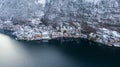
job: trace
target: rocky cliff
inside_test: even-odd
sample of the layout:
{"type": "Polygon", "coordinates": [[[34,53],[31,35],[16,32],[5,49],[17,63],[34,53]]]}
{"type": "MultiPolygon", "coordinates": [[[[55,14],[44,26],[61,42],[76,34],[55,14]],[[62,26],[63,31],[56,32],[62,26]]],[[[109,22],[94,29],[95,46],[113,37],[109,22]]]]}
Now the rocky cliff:
{"type": "Polygon", "coordinates": [[[0,24],[0,29],[3,30],[9,30],[13,31],[13,34],[11,35],[15,35],[17,38],[18,39],[37,40],[43,38],[48,38],[48,39],[52,37],[52,38],[61,37],[78,37],[85,38],[101,43],[106,44],[110,46],[115,46],[119,47],[120,45],[120,1],[118,0],[28,0],[10,0],[0,0],[0,15],[1,19],[0,24]]]}

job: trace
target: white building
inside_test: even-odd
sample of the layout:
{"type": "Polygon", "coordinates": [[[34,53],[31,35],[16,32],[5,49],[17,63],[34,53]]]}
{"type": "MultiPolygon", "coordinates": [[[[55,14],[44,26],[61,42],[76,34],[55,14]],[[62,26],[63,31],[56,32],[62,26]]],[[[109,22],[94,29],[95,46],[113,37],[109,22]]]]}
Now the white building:
{"type": "Polygon", "coordinates": [[[48,39],[46,40],[51,39],[49,33],[50,32],[45,31],[47,32],[42,32],[42,39],[48,39]]]}

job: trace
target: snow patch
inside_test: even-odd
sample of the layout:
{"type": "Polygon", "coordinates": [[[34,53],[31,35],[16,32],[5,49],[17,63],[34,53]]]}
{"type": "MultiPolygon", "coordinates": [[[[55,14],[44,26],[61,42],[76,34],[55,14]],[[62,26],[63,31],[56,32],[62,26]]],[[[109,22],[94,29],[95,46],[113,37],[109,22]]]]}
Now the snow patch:
{"type": "Polygon", "coordinates": [[[94,2],[95,4],[99,2],[101,0],[86,0],[84,1],[90,2],[94,2]]]}

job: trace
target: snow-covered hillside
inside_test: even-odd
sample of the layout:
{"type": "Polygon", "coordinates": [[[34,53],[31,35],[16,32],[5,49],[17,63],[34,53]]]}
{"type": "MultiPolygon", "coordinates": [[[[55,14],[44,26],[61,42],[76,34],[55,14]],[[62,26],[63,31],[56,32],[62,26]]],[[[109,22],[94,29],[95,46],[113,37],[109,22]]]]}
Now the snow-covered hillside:
{"type": "Polygon", "coordinates": [[[37,40],[42,38],[43,33],[47,32],[49,34],[45,34],[46,37],[47,35],[50,39],[51,37],[49,36],[58,37],[62,36],[69,37],[78,37],[87,38],[94,41],[106,44],[109,44],[109,46],[115,45],[113,46],[119,46],[120,44],[120,4],[120,0],[0,0],[0,29],[3,30],[9,30],[13,31],[13,36],[14,34],[17,38],[18,39],[37,40]]]}

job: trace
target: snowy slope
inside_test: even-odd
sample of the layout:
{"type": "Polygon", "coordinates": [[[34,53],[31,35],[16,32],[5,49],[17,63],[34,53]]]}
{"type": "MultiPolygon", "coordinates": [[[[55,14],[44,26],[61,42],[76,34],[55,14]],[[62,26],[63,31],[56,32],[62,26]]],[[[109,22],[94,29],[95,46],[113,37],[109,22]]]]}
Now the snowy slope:
{"type": "Polygon", "coordinates": [[[0,25],[0,29],[5,30],[10,30],[14,31],[13,34],[13,35],[17,36],[18,39],[23,39],[32,40],[39,39],[42,33],[46,32],[50,32],[49,33],[48,35],[59,36],[75,36],[79,34],[81,37],[90,39],[101,43],[108,44],[109,44],[109,46],[115,45],[115,46],[119,44],[120,46],[120,5],[120,1],[118,0],[0,0],[0,19],[1,17],[0,25]],[[63,32],[61,31],[65,30],[66,31],[65,34],[61,34],[59,31],[63,32]],[[108,31],[107,33],[104,31],[108,31]]]}

